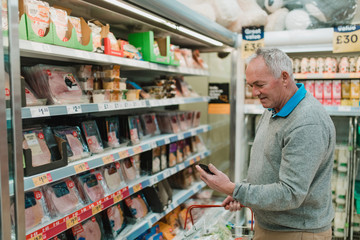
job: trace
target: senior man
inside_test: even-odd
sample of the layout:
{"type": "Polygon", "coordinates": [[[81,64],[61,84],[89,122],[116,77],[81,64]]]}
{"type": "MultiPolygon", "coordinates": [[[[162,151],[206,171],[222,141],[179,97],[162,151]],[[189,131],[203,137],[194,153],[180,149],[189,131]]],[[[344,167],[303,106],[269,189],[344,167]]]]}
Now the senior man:
{"type": "Polygon", "coordinates": [[[251,151],[250,162],[247,179],[235,184],[223,173],[209,163],[209,168],[215,175],[208,174],[197,165],[202,180],[210,187],[229,196],[222,203],[225,208],[233,211],[240,209],[240,203],[253,209],[256,222],[254,240],[287,240],[332,239],[331,222],[334,216],[331,195],[331,180],[335,142],[335,130],[332,120],[321,104],[309,93],[305,89],[303,84],[296,84],[293,77],[291,60],[287,55],[278,49],[258,49],[254,55],[249,58],[246,73],[246,81],[252,88],[252,94],[260,99],[261,104],[265,109],[257,126],[255,138],[251,151]]]}

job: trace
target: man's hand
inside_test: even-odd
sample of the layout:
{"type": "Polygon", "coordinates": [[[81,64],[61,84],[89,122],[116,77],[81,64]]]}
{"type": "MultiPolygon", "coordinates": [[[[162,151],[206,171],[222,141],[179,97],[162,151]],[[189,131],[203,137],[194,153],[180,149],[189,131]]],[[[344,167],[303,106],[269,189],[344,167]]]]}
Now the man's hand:
{"type": "Polygon", "coordinates": [[[232,197],[230,196],[229,196],[223,201],[222,206],[227,210],[234,211],[238,211],[242,209],[240,202],[239,202],[232,197]]]}
{"type": "Polygon", "coordinates": [[[204,171],[201,167],[197,165],[196,168],[199,172],[200,174],[200,178],[211,188],[217,191],[224,193],[224,194],[232,196],[235,187],[234,183],[230,181],[229,177],[225,174],[217,169],[214,165],[210,164],[208,166],[210,170],[210,171],[214,173],[214,175],[209,174],[204,171]]]}

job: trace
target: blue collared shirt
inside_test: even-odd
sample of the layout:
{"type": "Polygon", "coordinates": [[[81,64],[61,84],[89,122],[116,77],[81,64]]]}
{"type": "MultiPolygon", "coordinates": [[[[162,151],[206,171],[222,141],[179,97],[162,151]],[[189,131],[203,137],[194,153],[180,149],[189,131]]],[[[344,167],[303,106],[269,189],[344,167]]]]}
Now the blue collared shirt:
{"type": "Polygon", "coordinates": [[[296,84],[299,89],[296,92],[288,101],[278,113],[277,114],[273,108],[267,110],[272,111],[272,116],[273,118],[277,116],[282,117],[287,117],[295,108],[301,101],[305,96],[307,91],[302,83],[298,83],[296,84]]]}

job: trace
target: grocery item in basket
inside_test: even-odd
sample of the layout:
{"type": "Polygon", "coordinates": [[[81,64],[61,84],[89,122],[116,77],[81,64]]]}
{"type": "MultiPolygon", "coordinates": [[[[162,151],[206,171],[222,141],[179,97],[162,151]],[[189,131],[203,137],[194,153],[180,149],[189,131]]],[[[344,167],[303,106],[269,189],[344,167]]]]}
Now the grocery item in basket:
{"type": "Polygon", "coordinates": [[[43,165],[50,163],[51,159],[51,154],[47,145],[45,137],[42,128],[37,128],[39,129],[34,129],[24,130],[23,133],[23,149],[31,149],[32,162],[32,166],[35,167],[43,165]]]}
{"type": "Polygon", "coordinates": [[[122,208],[122,204],[120,203],[110,207],[106,210],[106,215],[109,221],[111,228],[112,234],[114,238],[119,235],[121,231],[125,228],[126,224],[122,208]]]}
{"type": "Polygon", "coordinates": [[[147,203],[143,194],[141,193],[130,196],[124,200],[131,213],[133,217],[137,219],[145,217],[149,211],[147,203]]]}
{"type": "Polygon", "coordinates": [[[67,12],[64,10],[51,7],[49,11],[50,11],[50,18],[51,20],[54,24],[56,31],[57,37],[61,40],[65,42],[69,40],[67,36],[66,36],[68,28],[68,19],[67,12]]]}
{"type": "Polygon", "coordinates": [[[90,154],[89,150],[86,144],[81,135],[80,127],[76,127],[64,126],[62,127],[60,126],[54,129],[54,135],[66,141],[67,149],[68,160],[69,162],[81,159],[82,158],[89,156],[90,154]]]}
{"type": "Polygon", "coordinates": [[[124,176],[126,181],[131,181],[138,177],[139,177],[138,172],[135,165],[131,160],[130,158],[126,158],[120,162],[122,170],[123,176],[124,176]]]}
{"type": "Polygon", "coordinates": [[[68,16],[68,18],[73,27],[75,28],[77,36],[77,39],[79,43],[82,43],[82,37],[81,22],[80,18],[75,17],[71,16],[68,16]]]}
{"type": "Polygon", "coordinates": [[[120,189],[124,182],[124,180],[123,180],[120,168],[121,167],[119,162],[116,162],[103,167],[102,172],[106,183],[109,190],[114,191],[118,189],[120,189]]]}
{"type": "Polygon", "coordinates": [[[80,193],[85,201],[90,202],[95,202],[105,197],[106,192],[107,188],[106,189],[106,184],[101,173],[97,171],[93,171],[93,172],[86,173],[82,175],[79,175],[75,180],[76,183],[80,193]]]}
{"type": "Polygon", "coordinates": [[[32,29],[37,36],[43,37],[48,31],[48,30],[50,23],[50,11],[49,13],[50,8],[48,3],[46,2],[35,0],[25,0],[24,2],[25,12],[29,18],[30,20],[32,29]]]}
{"type": "Polygon", "coordinates": [[[78,192],[75,186],[75,183],[69,178],[64,179],[58,182],[49,184],[44,187],[44,193],[45,197],[50,213],[52,217],[58,217],[74,211],[82,206],[82,202],[78,192]]]}
{"type": "Polygon", "coordinates": [[[101,240],[106,239],[103,228],[102,222],[98,215],[96,215],[81,223],[72,228],[72,233],[75,239],[76,240],[101,240]]]}
{"type": "Polygon", "coordinates": [[[103,145],[99,132],[96,122],[97,121],[91,120],[90,121],[86,121],[81,123],[81,126],[86,138],[89,148],[92,153],[98,153],[103,152],[103,145]]]}

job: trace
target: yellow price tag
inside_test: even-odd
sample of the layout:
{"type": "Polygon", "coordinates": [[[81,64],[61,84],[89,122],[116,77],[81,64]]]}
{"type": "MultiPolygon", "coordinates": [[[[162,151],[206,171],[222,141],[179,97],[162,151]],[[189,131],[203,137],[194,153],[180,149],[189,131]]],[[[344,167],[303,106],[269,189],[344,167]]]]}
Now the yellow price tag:
{"type": "Polygon", "coordinates": [[[114,157],[111,153],[111,155],[103,157],[102,159],[104,164],[106,164],[111,163],[115,161],[114,157]]]}
{"type": "Polygon", "coordinates": [[[138,154],[142,152],[142,147],[140,146],[135,147],[133,148],[134,154],[138,154]]]}
{"type": "Polygon", "coordinates": [[[47,174],[45,174],[35,177],[32,179],[35,186],[36,187],[46,184],[50,182],[47,176],[47,174]]]}
{"type": "Polygon", "coordinates": [[[198,155],[196,158],[196,161],[200,161],[201,159],[200,155],[199,157],[198,155]]]}
{"type": "Polygon", "coordinates": [[[76,165],[74,167],[76,173],[78,173],[88,170],[89,168],[87,163],[84,163],[76,165]]]}
{"type": "Polygon", "coordinates": [[[118,194],[113,197],[114,203],[120,202],[122,199],[122,194],[120,193],[118,194]]]}
{"type": "Polygon", "coordinates": [[[191,159],[190,161],[190,165],[194,164],[195,163],[195,159],[191,159]]]}
{"type": "Polygon", "coordinates": [[[102,210],[102,205],[100,204],[97,205],[92,208],[92,215],[96,215],[98,213],[102,210]]]}
{"type": "Polygon", "coordinates": [[[67,220],[66,221],[66,225],[67,229],[71,228],[76,225],[78,224],[78,218],[79,217],[75,216],[67,220]]]}
{"type": "Polygon", "coordinates": [[[360,51],[360,26],[358,25],[343,25],[345,26],[340,26],[334,27],[333,42],[333,52],[335,53],[350,52],[356,52],[360,51]]]}
{"type": "Polygon", "coordinates": [[[142,190],[142,186],[140,182],[139,184],[135,185],[133,188],[134,193],[139,191],[142,190]]]}
{"type": "Polygon", "coordinates": [[[127,150],[125,151],[119,152],[119,155],[121,159],[127,158],[129,155],[128,151],[127,150]]]}
{"type": "Polygon", "coordinates": [[[43,237],[41,233],[36,236],[29,239],[31,240],[43,240],[43,237]]]}

